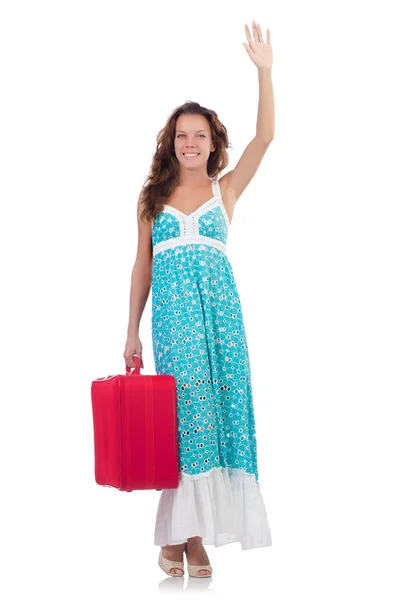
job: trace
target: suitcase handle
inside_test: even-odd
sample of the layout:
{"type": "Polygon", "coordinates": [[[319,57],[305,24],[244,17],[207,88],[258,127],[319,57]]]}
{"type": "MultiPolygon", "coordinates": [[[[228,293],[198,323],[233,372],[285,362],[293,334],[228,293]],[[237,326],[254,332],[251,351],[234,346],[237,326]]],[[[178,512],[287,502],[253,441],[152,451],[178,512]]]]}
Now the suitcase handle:
{"type": "Polygon", "coordinates": [[[133,371],[131,373],[131,368],[130,366],[126,364],[126,374],[135,375],[140,375],[141,364],[141,360],[138,355],[133,355],[133,359],[135,367],[133,371]]]}

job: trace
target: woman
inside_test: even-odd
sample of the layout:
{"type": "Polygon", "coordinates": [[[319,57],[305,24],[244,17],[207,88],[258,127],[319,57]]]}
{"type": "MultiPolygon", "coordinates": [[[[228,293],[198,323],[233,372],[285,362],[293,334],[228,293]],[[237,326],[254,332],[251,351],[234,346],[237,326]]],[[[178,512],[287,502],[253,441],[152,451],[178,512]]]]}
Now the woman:
{"type": "Polygon", "coordinates": [[[125,363],[133,368],[132,354],[139,356],[143,367],[142,346],[139,336],[139,322],[152,286],[152,337],[156,374],[173,374],[176,380],[180,475],[178,489],[163,489],[158,506],[154,542],[161,547],[158,565],[170,576],[183,576],[183,552],[187,555],[190,576],[211,577],[212,569],[203,544],[221,545],[239,540],[243,550],[271,545],[271,536],[263,500],[259,489],[254,414],[249,357],[238,291],[226,252],[226,241],[236,202],[254,175],[274,135],[274,102],[271,76],[272,56],[269,29],[265,44],[259,24],[253,23],[253,40],[247,26],[247,52],[258,69],[259,103],[256,135],[248,145],[235,168],[217,180],[217,176],[228,164],[228,135],[216,112],[189,101],[175,110],[158,136],[150,174],[138,201],[138,250],[132,274],[128,334],[124,355],[125,363]]]}

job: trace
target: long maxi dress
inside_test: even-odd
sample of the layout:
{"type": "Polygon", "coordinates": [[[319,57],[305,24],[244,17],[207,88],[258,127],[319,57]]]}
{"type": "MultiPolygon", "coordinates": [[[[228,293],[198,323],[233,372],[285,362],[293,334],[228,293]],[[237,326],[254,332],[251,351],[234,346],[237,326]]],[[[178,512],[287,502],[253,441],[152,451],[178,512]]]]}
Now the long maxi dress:
{"type": "Polygon", "coordinates": [[[177,418],[179,453],[179,484],[177,488],[162,490],[158,505],[153,544],[161,546],[185,543],[188,537],[201,536],[203,544],[218,546],[239,541],[243,550],[272,545],[271,534],[258,479],[256,432],[249,355],[239,294],[226,251],[226,244],[230,223],[222,200],[219,180],[212,179],[213,196],[196,210],[188,215],[166,204],[152,222],[153,266],[152,273],[152,340],[156,374],[173,374],[176,380],[177,394],[177,418]]]}

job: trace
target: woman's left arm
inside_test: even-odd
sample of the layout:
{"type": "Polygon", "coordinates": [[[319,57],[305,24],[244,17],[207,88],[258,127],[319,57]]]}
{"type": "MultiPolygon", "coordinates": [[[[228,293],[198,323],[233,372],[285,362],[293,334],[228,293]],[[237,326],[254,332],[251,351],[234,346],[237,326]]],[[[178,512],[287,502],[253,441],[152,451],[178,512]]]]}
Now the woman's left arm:
{"type": "Polygon", "coordinates": [[[245,26],[247,37],[249,44],[243,43],[250,57],[258,69],[259,91],[258,114],[256,132],[256,137],[266,142],[271,142],[274,136],[275,124],[275,115],[274,98],[272,78],[273,53],[270,38],[270,31],[267,27],[266,34],[266,44],[264,41],[259,23],[253,22],[253,29],[254,41],[252,38],[248,26],[245,26]]]}
{"type": "Polygon", "coordinates": [[[258,113],[255,137],[251,140],[243,152],[234,169],[221,178],[225,180],[224,185],[228,192],[229,202],[236,202],[251,180],[256,172],[274,136],[275,124],[275,114],[272,78],[272,69],[273,55],[270,40],[270,30],[267,28],[267,39],[265,44],[264,42],[259,24],[253,21],[253,29],[254,41],[252,38],[248,26],[245,25],[247,37],[249,44],[243,43],[250,57],[258,69],[259,93],[258,113]]]}
{"type": "Polygon", "coordinates": [[[259,90],[258,112],[256,130],[256,137],[257,137],[269,143],[273,140],[275,128],[275,117],[274,98],[272,78],[271,69],[264,69],[258,68],[259,90]]]}

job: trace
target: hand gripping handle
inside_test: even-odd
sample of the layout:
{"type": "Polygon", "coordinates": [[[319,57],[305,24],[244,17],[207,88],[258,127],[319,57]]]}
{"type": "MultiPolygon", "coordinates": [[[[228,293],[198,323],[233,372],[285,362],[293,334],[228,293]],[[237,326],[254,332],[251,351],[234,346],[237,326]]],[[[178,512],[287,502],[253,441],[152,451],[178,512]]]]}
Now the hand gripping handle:
{"type": "Polygon", "coordinates": [[[135,375],[140,375],[141,364],[141,360],[138,355],[133,355],[133,359],[135,367],[133,371],[131,373],[131,368],[130,366],[126,364],[126,374],[135,375]]]}

